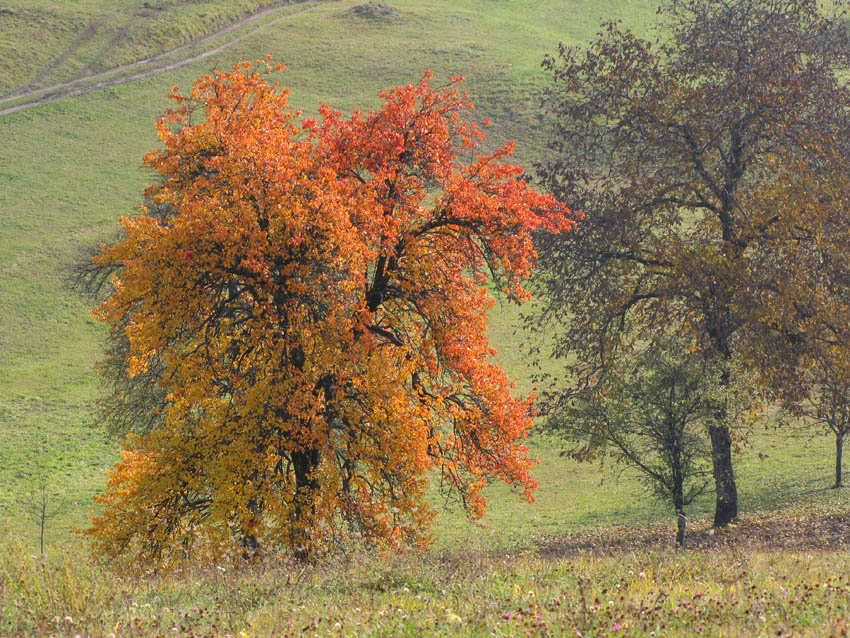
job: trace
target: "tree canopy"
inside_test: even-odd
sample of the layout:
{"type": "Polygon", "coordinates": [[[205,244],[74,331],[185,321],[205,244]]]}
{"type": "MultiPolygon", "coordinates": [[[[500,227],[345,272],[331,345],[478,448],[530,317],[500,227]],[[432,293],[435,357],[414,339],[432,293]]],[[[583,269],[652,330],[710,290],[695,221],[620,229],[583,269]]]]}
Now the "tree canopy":
{"type": "MultiPolygon", "coordinates": [[[[850,42],[840,2],[834,15],[825,16],[813,0],[670,0],[661,5],[662,34],[654,44],[610,22],[596,40],[582,48],[564,48],[543,63],[553,76],[544,104],[553,121],[552,156],[540,169],[541,182],[558,198],[587,215],[575,233],[540,238],[542,305],[534,323],[546,333],[555,328],[554,355],[569,361],[569,377],[594,383],[617,356],[653,346],[674,333],[707,357],[737,363],[763,381],[769,391],[794,393],[800,352],[835,300],[822,268],[811,268],[822,256],[846,253],[846,232],[830,232],[845,222],[838,213],[847,155],[842,142],[847,130],[850,93],[838,74],[849,66],[850,42]]],[[[738,507],[731,452],[733,431],[721,404],[710,430],[717,500],[714,523],[721,526],[736,518],[738,507]]],[[[563,403],[570,393],[554,388],[549,405],[563,403]]]]}
{"type": "Polygon", "coordinates": [[[472,106],[455,77],[447,87],[432,88],[429,73],[418,83],[383,92],[379,110],[344,115],[323,106],[320,120],[302,119],[287,103],[288,92],[247,62],[228,72],[217,71],[198,80],[189,95],[171,92],[177,106],[156,123],[164,148],[144,157],[161,178],[145,194],[174,213],[122,218],[122,237],[95,257],[98,267],[115,269],[112,295],[94,312],[98,319],[126,334],[128,376],[152,372],[165,395],[160,421],[145,433],[129,435],[120,461],[110,475],[102,511],[89,530],[98,550],[112,556],[127,549],[163,560],[176,559],[191,548],[195,558],[237,550],[253,556],[266,548],[287,547],[302,556],[335,539],[355,536],[383,546],[426,541],[433,513],[424,495],[433,475],[477,517],[484,513],[483,487],[494,478],[518,487],[527,501],[533,499],[532,461],[523,442],[532,423],[531,398],[513,398],[507,375],[492,362],[486,330],[493,286],[519,302],[529,297],[522,285],[536,257],[530,234],[535,231],[566,232],[574,226],[564,206],[528,187],[520,167],[507,163],[512,144],[487,154],[480,151],[481,129],[462,117],[472,106]]]}

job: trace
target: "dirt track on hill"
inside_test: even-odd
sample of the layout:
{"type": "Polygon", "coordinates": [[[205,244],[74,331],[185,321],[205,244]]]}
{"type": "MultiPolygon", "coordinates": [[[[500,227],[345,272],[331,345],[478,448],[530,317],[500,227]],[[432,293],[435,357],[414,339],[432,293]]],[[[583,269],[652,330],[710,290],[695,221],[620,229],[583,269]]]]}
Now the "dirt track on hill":
{"type": "Polygon", "coordinates": [[[21,100],[25,101],[0,109],[0,116],[6,115],[56,101],[63,98],[79,96],[94,90],[110,87],[153,76],[182,67],[212,56],[270,26],[284,19],[314,9],[319,0],[303,0],[302,4],[306,5],[299,10],[263,24],[222,44],[197,54],[170,62],[166,60],[182,52],[201,46],[260,19],[279,13],[293,6],[294,2],[285,1],[272,4],[233,23],[224,28],[198,39],[168,50],[148,58],[116,67],[103,72],[86,74],[72,80],[46,87],[35,89],[22,89],[0,97],[0,104],[21,100]],[[139,68],[138,72],[124,75],[139,68]]]}

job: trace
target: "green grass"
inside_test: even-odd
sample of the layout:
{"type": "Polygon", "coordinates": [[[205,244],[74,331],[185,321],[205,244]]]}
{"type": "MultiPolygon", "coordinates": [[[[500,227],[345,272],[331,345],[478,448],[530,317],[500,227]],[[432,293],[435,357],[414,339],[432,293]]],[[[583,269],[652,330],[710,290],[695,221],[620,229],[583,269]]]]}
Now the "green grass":
{"type": "MultiPolygon", "coordinates": [[[[119,216],[131,214],[151,176],[141,165],[141,156],[157,146],[152,123],[166,106],[169,86],[186,87],[214,64],[225,68],[239,60],[271,53],[290,68],[279,77],[292,88],[292,103],[311,115],[323,101],[343,110],[377,105],[377,90],[418,79],[426,67],[434,68],[440,81],[462,72],[482,117],[492,117],[491,143],[518,138],[518,158],[527,163],[540,153],[543,131],[536,112],[536,94],[547,80],[539,66],[542,56],[556,47],[558,40],[579,41],[606,15],[619,15],[642,30],[654,19],[651,2],[580,2],[568,13],[557,0],[539,1],[532,12],[520,1],[465,0],[460,2],[397,0],[391,3],[403,16],[399,23],[372,22],[352,15],[353,0],[309,4],[309,9],[256,23],[263,28],[213,58],[170,72],[0,117],[0,278],[0,479],[0,514],[21,529],[30,529],[20,515],[19,501],[26,498],[37,455],[68,504],[65,515],[53,524],[53,539],[84,521],[91,494],[103,484],[103,472],[115,461],[117,444],[109,441],[91,415],[97,385],[93,372],[103,332],[88,316],[88,304],[67,289],[67,270],[87,247],[112,238],[119,216]]],[[[104,14],[110,21],[142,6],[143,2],[44,2],[9,4],[16,12],[51,15],[38,23],[104,14]]],[[[48,47],[49,42],[0,14],[0,38],[17,46],[48,47]]],[[[493,336],[504,357],[518,357],[515,340],[496,331],[493,336]]],[[[196,11],[225,2],[168,3],[168,11],[196,11]]],[[[56,31],[57,48],[68,47],[82,27],[56,31]]],[[[53,76],[51,80],[66,79],[81,69],[72,65],[53,76]]],[[[518,368],[511,373],[524,378],[520,387],[528,388],[526,371],[518,368]]],[[[235,11],[254,2],[227,3],[235,11]]],[[[50,59],[52,52],[36,51],[36,57],[50,59]]]]}
{"type": "Polygon", "coordinates": [[[0,96],[23,88],[38,88],[69,80],[86,73],[98,73],[116,66],[140,60],[198,39],[268,5],[283,3],[274,0],[7,0],[0,7],[0,96]]]}
{"type": "Polygon", "coordinates": [[[720,636],[839,636],[846,632],[850,605],[850,581],[847,555],[814,551],[768,553],[747,547],[696,552],[659,551],[539,558],[530,553],[490,555],[466,544],[461,551],[391,557],[354,555],[330,559],[312,568],[280,563],[241,568],[228,564],[158,576],[141,564],[128,572],[101,568],[75,550],[53,555],[43,562],[30,556],[23,547],[12,545],[0,558],[0,631],[3,635],[112,636],[287,636],[302,635],[355,636],[658,636],[681,635],[720,636]]]}

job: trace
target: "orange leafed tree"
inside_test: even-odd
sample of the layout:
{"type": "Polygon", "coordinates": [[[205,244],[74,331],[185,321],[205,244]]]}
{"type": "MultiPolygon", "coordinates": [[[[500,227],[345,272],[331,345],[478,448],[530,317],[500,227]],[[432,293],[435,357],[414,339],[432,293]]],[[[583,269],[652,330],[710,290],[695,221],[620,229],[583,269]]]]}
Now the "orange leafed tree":
{"type": "Polygon", "coordinates": [[[176,107],[156,124],[164,147],[144,159],[161,177],[145,194],[174,213],[121,219],[122,239],[102,249],[96,264],[115,271],[112,293],[94,315],[129,338],[128,370],[131,375],[153,370],[166,396],[159,427],[128,438],[89,531],[97,551],[111,556],[126,551],[168,562],[193,549],[193,559],[236,550],[252,557],[269,548],[289,548],[302,558],[331,541],[353,535],[382,546],[425,542],[434,513],[424,497],[429,478],[435,477],[476,516],[484,515],[483,486],[495,479],[517,486],[529,502],[536,485],[528,473],[533,464],[523,443],[532,423],[530,398],[513,399],[507,375],[492,362],[486,331],[493,286],[519,302],[528,296],[521,284],[535,262],[532,231],[566,231],[574,225],[566,208],[526,186],[521,169],[507,162],[512,146],[483,154],[479,127],[462,117],[472,106],[459,89],[460,78],[437,90],[428,79],[382,93],[382,108],[348,117],[323,106],[321,121],[302,119],[287,103],[288,92],[256,70],[279,68],[263,62],[201,77],[188,97],[173,91],[176,107]]]}

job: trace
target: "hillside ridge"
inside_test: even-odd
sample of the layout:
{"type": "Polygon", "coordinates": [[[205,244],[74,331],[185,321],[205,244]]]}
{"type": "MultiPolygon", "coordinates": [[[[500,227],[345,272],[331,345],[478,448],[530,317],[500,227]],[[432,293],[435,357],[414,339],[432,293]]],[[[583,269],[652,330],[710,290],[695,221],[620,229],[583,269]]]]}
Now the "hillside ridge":
{"type": "Polygon", "coordinates": [[[174,62],[168,63],[128,75],[119,75],[126,72],[156,64],[177,54],[207,44],[224,35],[228,35],[249,24],[266,17],[273,16],[296,4],[314,5],[322,0],[283,0],[258,10],[220,30],[147,58],[114,67],[106,71],[84,74],[72,80],[36,89],[21,89],[0,97],[0,104],[21,100],[25,101],[0,109],[0,116],[9,114],[69,97],[80,96],[90,91],[114,86],[149,77],[180,68],[216,54],[237,43],[276,23],[281,19],[310,10],[314,6],[309,6],[261,25],[222,44],[174,62]],[[94,81],[90,86],[85,84],[94,81]]]}

